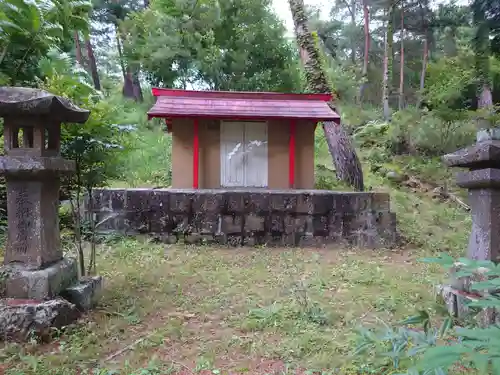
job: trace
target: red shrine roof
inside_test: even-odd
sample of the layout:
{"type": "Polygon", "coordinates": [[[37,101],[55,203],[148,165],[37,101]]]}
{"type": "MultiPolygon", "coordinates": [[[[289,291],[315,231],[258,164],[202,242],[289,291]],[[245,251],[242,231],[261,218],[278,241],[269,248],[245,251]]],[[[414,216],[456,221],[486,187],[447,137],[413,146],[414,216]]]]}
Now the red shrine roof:
{"type": "Polygon", "coordinates": [[[152,91],[157,100],[155,104],[148,113],[148,118],[208,118],[240,120],[246,119],[252,120],[291,119],[300,120],[331,121],[340,122],[340,116],[329,107],[327,103],[331,98],[331,94],[291,94],[258,92],[201,91],[153,88],[152,91]]]}

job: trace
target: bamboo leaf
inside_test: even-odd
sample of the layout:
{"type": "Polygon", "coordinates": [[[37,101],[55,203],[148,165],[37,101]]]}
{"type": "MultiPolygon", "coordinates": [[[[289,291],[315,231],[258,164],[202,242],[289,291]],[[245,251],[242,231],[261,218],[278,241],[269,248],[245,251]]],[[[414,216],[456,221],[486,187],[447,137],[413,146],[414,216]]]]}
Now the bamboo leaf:
{"type": "Polygon", "coordinates": [[[470,355],[473,363],[476,368],[479,372],[481,374],[487,374],[487,372],[489,361],[489,357],[487,354],[477,353],[471,353],[470,355]]]}
{"type": "Polygon", "coordinates": [[[453,320],[451,317],[447,317],[443,322],[440,327],[439,332],[439,337],[441,337],[445,336],[448,331],[452,328],[453,324],[453,320]]]}
{"type": "Polygon", "coordinates": [[[428,349],[425,353],[421,361],[422,368],[429,369],[435,369],[439,367],[448,368],[453,364],[460,360],[463,355],[469,352],[469,349],[461,346],[442,346],[438,347],[433,347],[428,349]]]}

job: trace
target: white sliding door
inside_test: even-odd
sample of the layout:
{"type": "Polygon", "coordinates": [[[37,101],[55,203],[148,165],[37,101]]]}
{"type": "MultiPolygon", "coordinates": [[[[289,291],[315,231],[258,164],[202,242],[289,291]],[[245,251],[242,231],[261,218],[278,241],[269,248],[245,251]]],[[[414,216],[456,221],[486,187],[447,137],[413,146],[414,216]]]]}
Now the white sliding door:
{"type": "Polygon", "coordinates": [[[267,123],[263,122],[236,122],[222,121],[221,126],[221,185],[224,187],[267,187],[268,183],[268,159],[267,136],[267,123]]]}

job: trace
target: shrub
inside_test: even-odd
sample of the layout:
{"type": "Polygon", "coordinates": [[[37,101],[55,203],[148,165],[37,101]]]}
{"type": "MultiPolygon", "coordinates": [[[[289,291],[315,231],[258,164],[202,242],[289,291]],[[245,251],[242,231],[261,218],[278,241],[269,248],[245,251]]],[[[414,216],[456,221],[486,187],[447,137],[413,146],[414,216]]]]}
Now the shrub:
{"type": "Polygon", "coordinates": [[[381,147],[387,149],[390,154],[407,154],[432,156],[441,156],[473,143],[476,130],[473,122],[467,114],[463,120],[451,121],[444,121],[432,112],[423,112],[414,108],[410,108],[395,113],[390,123],[382,121],[370,121],[355,131],[354,137],[362,147],[381,147]]]}

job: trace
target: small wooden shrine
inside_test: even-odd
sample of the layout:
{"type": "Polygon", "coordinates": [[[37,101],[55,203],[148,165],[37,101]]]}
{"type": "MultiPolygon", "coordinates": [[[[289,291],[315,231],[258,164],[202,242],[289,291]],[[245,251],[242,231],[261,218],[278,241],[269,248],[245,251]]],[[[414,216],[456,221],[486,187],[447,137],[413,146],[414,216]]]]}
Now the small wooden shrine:
{"type": "Polygon", "coordinates": [[[172,187],[202,189],[225,188],[304,189],[314,189],[314,141],[316,124],[321,121],[331,121],[340,122],[340,116],[327,106],[332,97],[327,94],[294,94],[243,92],[198,91],[154,88],[152,93],[158,100],[148,113],[149,118],[164,118],[167,122],[167,127],[173,138],[172,151],[172,187]]]}

